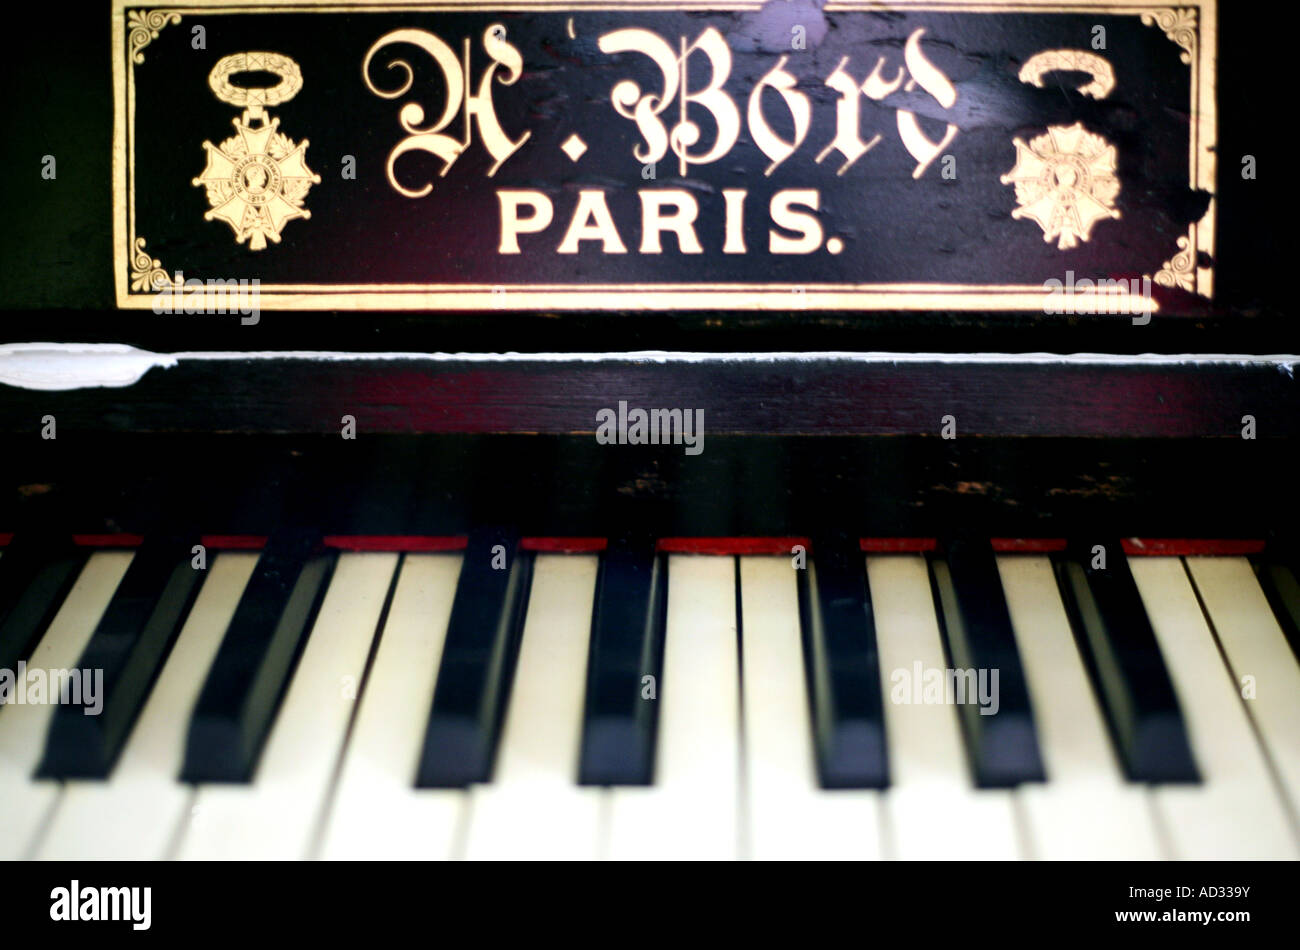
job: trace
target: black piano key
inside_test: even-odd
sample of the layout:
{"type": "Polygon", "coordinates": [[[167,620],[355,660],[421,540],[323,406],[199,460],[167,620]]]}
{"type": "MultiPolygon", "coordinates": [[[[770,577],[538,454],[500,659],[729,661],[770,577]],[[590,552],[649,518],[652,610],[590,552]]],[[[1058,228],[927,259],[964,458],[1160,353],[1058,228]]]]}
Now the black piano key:
{"type": "Polygon", "coordinates": [[[957,706],[975,782],[978,787],[1003,788],[1045,779],[1027,686],[992,546],[987,541],[951,540],[944,545],[944,554],[931,561],[931,577],[939,607],[937,613],[953,669],[972,670],[997,692],[997,713],[984,715],[988,708],[980,703],[977,696],[968,696],[957,706]],[[998,674],[995,688],[992,678],[994,670],[998,674]]]}
{"type": "Polygon", "coordinates": [[[54,710],[39,776],[51,778],[103,778],[107,777],[145,700],[147,694],[187,616],[199,588],[202,573],[191,566],[192,548],[197,539],[147,541],[135,554],[78,663],[79,670],[103,671],[97,699],[102,705],[97,715],[87,715],[84,705],[60,705],[54,710]]]}
{"type": "Polygon", "coordinates": [[[263,745],[280,704],[294,666],[317,613],[336,557],[320,550],[319,535],[308,531],[271,536],[241,597],[200,694],[190,722],[181,779],[187,782],[248,782],[252,777],[263,745]]]}
{"type": "Polygon", "coordinates": [[[452,608],[417,776],[417,787],[461,787],[490,779],[521,637],[531,578],[532,557],[518,549],[518,535],[511,531],[486,529],[474,532],[469,539],[452,608]]]}
{"type": "Polygon", "coordinates": [[[646,536],[624,536],[611,540],[601,559],[593,609],[578,781],[585,785],[648,785],[653,781],[658,715],[658,702],[644,697],[644,676],[660,678],[664,650],[667,573],[665,558],[656,553],[654,539],[646,536]]]}
{"type": "Polygon", "coordinates": [[[865,569],[865,560],[856,537],[825,535],[812,537],[812,564],[808,570],[799,572],[799,601],[806,674],[808,682],[818,772],[821,784],[825,788],[884,788],[889,781],[881,676],[873,613],[865,569]]]}
{"type": "Polygon", "coordinates": [[[1255,563],[1254,568],[1266,597],[1295,656],[1300,660],[1300,572],[1293,566],[1270,559],[1255,563]]]}
{"type": "Polygon", "coordinates": [[[27,659],[65,599],[87,556],[68,542],[55,542],[27,535],[17,535],[0,553],[0,669],[15,669],[17,661],[27,659]]]}
{"type": "Polygon", "coordinates": [[[1179,703],[1140,595],[1118,540],[1103,544],[1106,568],[1093,568],[1092,545],[1076,545],[1071,556],[1056,560],[1058,583],[1086,665],[1093,682],[1126,775],[1133,782],[1198,782],[1199,777],[1179,703]]]}

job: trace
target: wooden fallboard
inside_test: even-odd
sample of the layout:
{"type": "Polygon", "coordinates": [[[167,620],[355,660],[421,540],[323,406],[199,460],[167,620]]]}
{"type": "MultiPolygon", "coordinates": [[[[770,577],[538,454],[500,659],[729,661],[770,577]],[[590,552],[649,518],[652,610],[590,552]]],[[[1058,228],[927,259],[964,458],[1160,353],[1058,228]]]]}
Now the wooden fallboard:
{"type": "Polygon", "coordinates": [[[1300,427],[1300,392],[1294,374],[1297,357],[938,354],[689,354],[659,353],[544,355],[305,353],[155,353],[117,346],[49,347],[34,344],[0,349],[0,381],[28,385],[0,389],[0,430],[16,435],[31,431],[33,411],[58,411],[63,427],[108,432],[334,433],[343,414],[352,414],[365,434],[595,434],[605,419],[618,425],[637,409],[702,413],[707,435],[942,436],[946,416],[954,416],[948,434],[958,436],[1241,439],[1246,416],[1253,417],[1257,439],[1293,438],[1300,427]]]}
{"type": "Polygon", "coordinates": [[[655,354],[576,358],[211,353],[136,356],[139,378],[114,387],[51,390],[0,387],[0,427],[7,450],[1,513],[13,520],[48,519],[85,533],[147,530],[183,518],[204,534],[263,535],[276,523],[298,520],[337,535],[458,535],[482,519],[512,522],[536,537],[606,537],[613,523],[645,525],[660,537],[800,537],[827,521],[861,537],[942,537],[959,528],[993,537],[1070,537],[1083,526],[1125,538],[1294,538],[1297,507],[1292,456],[1300,405],[1292,358],[934,357],[907,355],[713,357],[655,354]],[[646,412],[646,426],[635,439],[635,410],[646,412]],[[57,439],[41,438],[48,418],[55,420],[57,439]]]}

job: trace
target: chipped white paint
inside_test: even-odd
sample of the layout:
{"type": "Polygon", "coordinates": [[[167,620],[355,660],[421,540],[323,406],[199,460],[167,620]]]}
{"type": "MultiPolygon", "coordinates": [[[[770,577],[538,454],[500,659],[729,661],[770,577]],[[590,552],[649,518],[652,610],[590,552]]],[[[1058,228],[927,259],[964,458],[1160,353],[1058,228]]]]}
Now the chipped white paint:
{"type": "Polygon", "coordinates": [[[715,364],[793,362],[840,362],[860,364],[897,364],[1110,365],[1114,366],[1193,365],[1270,366],[1291,377],[1300,355],[1240,355],[1160,354],[1119,355],[1092,353],[1064,354],[829,352],[784,352],[735,354],[657,351],[590,353],[459,353],[293,351],[155,353],[120,344],[73,344],[27,343],[0,345],[0,384],[35,390],[60,390],[134,385],[152,368],[168,369],[187,361],[299,360],[321,362],[380,361],[468,362],[483,363],[576,362],[586,363],[617,362],[715,364]]]}
{"type": "Polygon", "coordinates": [[[0,383],[19,388],[47,391],[100,387],[118,388],[134,385],[150,368],[175,366],[177,358],[173,356],[162,356],[128,346],[116,344],[68,344],[26,343],[0,346],[0,383]]]}

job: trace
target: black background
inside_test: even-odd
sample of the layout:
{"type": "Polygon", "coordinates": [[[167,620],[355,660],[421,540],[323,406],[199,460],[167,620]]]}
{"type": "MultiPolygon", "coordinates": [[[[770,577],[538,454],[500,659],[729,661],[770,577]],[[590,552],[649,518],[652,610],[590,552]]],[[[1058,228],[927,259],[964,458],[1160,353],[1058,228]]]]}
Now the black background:
{"type": "Polygon", "coordinates": [[[719,904],[717,868],[679,864],[551,865],[301,863],[48,863],[14,865],[4,906],[11,935],[155,941],[201,933],[244,940],[253,934],[296,940],[387,937],[396,927],[435,934],[453,931],[475,942],[543,936],[582,942],[595,938],[675,942],[683,932],[702,939],[737,939],[787,925],[815,940],[829,939],[832,927],[865,940],[885,932],[916,940],[1031,938],[1066,928],[1073,934],[1176,942],[1180,945],[1225,944],[1284,933],[1289,925],[1293,867],[1289,862],[1182,862],[1175,864],[968,861],[943,864],[898,862],[883,866],[749,864],[736,867],[722,886],[733,884],[746,897],[719,904]],[[137,933],[124,923],[49,921],[50,891],[76,878],[85,886],[152,886],[152,929],[137,933]],[[1115,911],[1250,911],[1250,922],[1116,923],[1115,911]],[[1130,889],[1180,886],[1250,886],[1246,899],[1130,899],[1130,889]],[[463,908],[467,901],[501,909],[488,920],[463,908]]]}

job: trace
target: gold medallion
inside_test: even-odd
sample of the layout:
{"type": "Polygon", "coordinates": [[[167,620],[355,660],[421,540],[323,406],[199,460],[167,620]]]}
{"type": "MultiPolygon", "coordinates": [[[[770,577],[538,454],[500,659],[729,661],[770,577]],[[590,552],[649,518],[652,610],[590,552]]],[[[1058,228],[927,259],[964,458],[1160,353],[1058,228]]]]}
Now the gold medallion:
{"type": "Polygon", "coordinates": [[[205,213],[205,220],[222,219],[234,229],[237,243],[248,241],[250,250],[264,250],[267,239],[279,243],[285,223],[295,218],[310,218],[310,212],[302,206],[310,186],[322,180],[305,165],[306,138],[297,144],[278,131],[279,118],[269,117],[264,108],[282,104],[292,98],[302,86],[302,74],[296,62],[281,54],[266,52],[244,52],[221,58],[209,75],[209,85],[219,100],[244,108],[241,117],[232,120],[238,134],[217,145],[204,141],[208,167],[191,184],[206,187],[211,210],[205,213]],[[267,71],[281,78],[277,86],[261,88],[234,86],[229,79],[234,74],[253,71],[267,71]]]}
{"type": "Polygon", "coordinates": [[[1034,138],[1027,145],[1020,137],[1012,140],[1018,154],[1015,167],[1000,179],[1003,184],[1014,184],[1018,207],[1011,212],[1014,219],[1028,218],[1041,225],[1046,243],[1058,239],[1058,250],[1068,250],[1089,239],[1093,227],[1099,220],[1120,218],[1120,211],[1114,206],[1121,187],[1116,174],[1117,160],[1116,149],[1104,137],[1090,132],[1077,122],[1071,126],[1050,126],[1045,134],[1034,138]]]}

